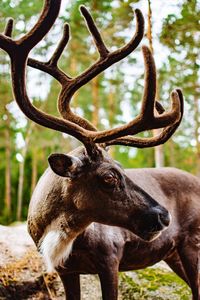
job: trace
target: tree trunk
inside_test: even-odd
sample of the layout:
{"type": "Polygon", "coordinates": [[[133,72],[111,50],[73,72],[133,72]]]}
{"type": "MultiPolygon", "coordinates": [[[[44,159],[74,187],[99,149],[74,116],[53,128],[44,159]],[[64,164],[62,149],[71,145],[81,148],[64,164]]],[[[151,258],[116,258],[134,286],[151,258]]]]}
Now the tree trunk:
{"type": "Polygon", "coordinates": [[[24,176],[25,157],[23,157],[23,161],[19,163],[19,177],[18,188],[18,192],[17,209],[17,221],[21,221],[22,209],[22,204],[23,192],[24,176]]]}
{"type": "Polygon", "coordinates": [[[199,132],[200,125],[199,118],[199,100],[197,94],[195,94],[194,97],[194,112],[195,128],[195,132],[196,150],[196,175],[200,177],[200,149],[199,132]]]}
{"type": "Polygon", "coordinates": [[[171,138],[168,142],[169,152],[170,153],[169,158],[169,166],[172,167],[176,167],[175,152],[174,142],[171,138]]]}
{"type": "Polygon", "coordinates": [[[115,118],[115,111],[116,109],[114,95],[114,89],[111,85],[110,90],[108,96],[108,114],[109,124],[110,128],[112,128],[114,124],[115,118]]]}
{"type": "MultiPolygon", "coordinates": [[[[77,76],[77,61],[75,57],[73,57],[72,56],[70,65],[71,75],[72,77],[77,76]]],[[[73,107],[75,111],[75,113],[78,107],[78,103],[77,99],[78,95],[79,92],[77,90],[73,96],[72,103],[72,107],[73,107]]]]}
{"type": "Polygon", "coordinates": [[[24,173],[25,161],[29,143],[32,130],[35,125],[35,123],[31,123],[31,124],[28,130],[27,129],[27,134],[25,140],[25,145],[22,151],[22,153],[23,161],[19,163],[19,173],[18,190],[17,208],[17,221],[20,221],[21,219],[22,214],[23,196],[24,177],[24,173]]]}
{"type": "MultiPolygon", "coordinates": [[[[156,146],[154,149],[155,162],[155,166],[156,168],[163,167],[164,167],[164,160],[163,145],[158,145],[160,146],[156,146]]],[[[155,130],[153,132],[154,136],[158,135],[160,131],[160,129],[155,130]]]]}
{"type": "Polygon", "coordinates": [[[5,176],[5,208],[6,214],[9,218],[10,217],[11,211],[11,145],[10,126],[10,122],[9,113],[7,112],[6,126],[5,133],[5,157],[6,161],[5,176]]]}
{"type": "MultiPolygon", "coordinates": [[[[109,124],[110,128],[113,128],[115,119],[115,112],[116,108],[114,96],[114,89],[112,85],[111,84],[110,82],[110,90],[108,96],[108,114],[109,124]]],[[[115,147],[112,147],[112,145],[109,151],[110,155],[114,158],[115,154],[115,147]]]]}
{"type": "Polygon", "coordinates": [[[96,127],[98,127],[99,121],[99,90],[98,92],[99,86],[98,79],[96,76],[92,81],[92,97],[93,105],[92,120],[92,124],[96,127]]]}
{"type": "MultiPolygon", "coordinates": [[[[153,47],[152,28],[152,15],[151,4],[151,0],[148,0],[148,20],[147,37],[149,42],[149,46],[152,53],[153,54],[153,47]]],[[[158,145],[160,146],[154,147],[155,165],[155,167],[163,167],[164,165],[164,150],[163,145],[158,145]]],[[[160,100],[159,99],[158,82],[156,82],[156,100],[160,100]]],[[[153,131],[153,135],[155,136],[159,134],[161,130],[162,129],[156,129],[154,130],[153,131]]]]}
{"type": "Polygon", "coordinates": [[[32,194],[35,188],[37,181],[37,176],[38,172],[37,163],[38,159],[37,161],[37,152],[34,151],[32,155],[32,169],[31,184],[31,194],[32,194]]]}

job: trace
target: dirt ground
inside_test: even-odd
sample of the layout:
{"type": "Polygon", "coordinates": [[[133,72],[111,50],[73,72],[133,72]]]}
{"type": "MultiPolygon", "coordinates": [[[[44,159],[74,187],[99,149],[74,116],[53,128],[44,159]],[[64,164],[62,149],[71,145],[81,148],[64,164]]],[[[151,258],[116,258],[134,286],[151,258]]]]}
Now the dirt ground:
{"type": "MultiPolygon", "coordinates": [[[[25,299],[36,300],[44,300],[55,299],[59,300],[64,299],[64,293],[62,285],[56,273],[54,274],[49,274],[45,273],[45,268],[41,258],[27,232],[25,224],[20,224],[18,225],[9,227],[0,225],[0,300],[21,300],[25,299]]],[[[82,294],[82,300],[96,300],[101,299],[100,285],[97,276],[81,276],[82,294]]]]}

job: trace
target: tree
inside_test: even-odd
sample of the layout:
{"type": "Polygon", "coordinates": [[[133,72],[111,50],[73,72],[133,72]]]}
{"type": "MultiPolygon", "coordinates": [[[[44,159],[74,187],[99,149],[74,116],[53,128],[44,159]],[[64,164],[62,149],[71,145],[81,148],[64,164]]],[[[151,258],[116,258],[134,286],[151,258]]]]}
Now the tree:
{"type": "Polygon", "coordinates": [[[197,0],[185,0],[182,5],[180,15],[176,15],[172,14],[167,17],[163,24],[161,35],[161,42],[170,49],[170,53],[168,62],[165,66],[165,68],[169,74],[167,78],[170,85],[173,80],[173,84],[182,87],[184,92],[185,98],[187,102],[187,108],[186,112],[187,116],[184,120],[185,124],[185,128],[182,132],[185,136],[187,140],[187,145],[191,147],[191,140],[195,140],[196,156],[196,173],[200,175],[200,142],[199,138],[200,126],[199,120],[200,116],[199,114],[200,96],[200,87],[199,76],[200,66],[199,62],[200,58],[199,45],[200,41],[199,28],[199,20],[200,8],[197,0]],[[188,107],[190,111],[188,112],[188,107]]]}
{"type": "MultiPolygon", "coordinates": [[[[15,170],[16,165],[15,156],[15,141],[17,133],[19,133],[17,125],[17,121],[14,116],[11,112],[13,105],[13,98],[11,90],[11,85],[9,75],[8,57],[2,51],[0,54],[0,70],[1,74],[0,83],[0,96],[1,100],[0,119],[0,125],[2,136],[1,145],[2,153],[5,158],[0,160],[5,162],[5,164],[3,163],[2,169],[5,174],[4,190],[4,205],[1,205],[4,216],[6,216],[7,221],[11,221],[14,214],[13,209],[15,206],[16,193],[14,193],[14,183],[17,178],[17,173],[15,170]]],[[[23,0],[16,2],[11,2],[6,0],[0,2],[0,31],[3,31],[6,23],[5,18],[11,16],[15,18],[15,24],[16,22],[15,31],[16,35],[26,30],[26,26],[28,22],[33,16],[37,12],[41,9],[42,5],[41,1],[29,1],[23,0]],[[18,22],[20,22],[20,26],[18,26],[18,22]]],[[[19,190],[19,194],[21,193],[19,190]]]]}
{"type": "Polygon", "coordinates": [[[2,136],[3,138],[2,142],[2,146],[4,150],[5,169],[4,170],[5,174],[5,178],[4,201],[4,212],[8,219],[10,218],[11,212],[12,197],[11,194],[11,156],[13,143],[12,140],[13,134],[12,121],[13,119],[8,108],[10,103],[12,100],[12,96],[11,89],[9,85],[9,81],[4,74],[0,80],[0,87],[1,85],[0,94],[1,103],[0,116],[0,120],[2,136]]]}
{"type": "MultiPolygon", "coordinates": [[[[152,1],[148,0],[148,21],[147,34],[147,38],[149,42],[149,46],[152,53],[154,53],[153,45],[152,30],[152,15],[151,2],[152,1]]],[[[160,145],[154,148],[155,158],[155,166],[158,167],[163,167],[164,165],[164,152],[163,145],[160,145]]],[[[156,100],[160,101],[159,100],[159,95],[158,84],[158,80],[157,78],[157,82],[156,87],[157,85],[156,92],[156,100]]],[[[153,135],[155,135],[155,136],[159,134],[161,130],[160,129],[157,129],[153,130],[153,135]]]]}

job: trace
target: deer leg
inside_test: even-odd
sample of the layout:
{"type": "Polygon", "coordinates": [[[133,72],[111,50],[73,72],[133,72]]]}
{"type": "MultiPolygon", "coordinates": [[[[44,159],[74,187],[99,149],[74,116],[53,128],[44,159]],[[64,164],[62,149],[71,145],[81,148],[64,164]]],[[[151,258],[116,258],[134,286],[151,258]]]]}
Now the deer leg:
{"type": "Polygon", "coordinates": [[[64,287],[65,292],[66,300],[79,300],[81,299],[80,284],[80,275],[78,274],[74,274],[70,273],[72,274],[59,274],[60,277],[64,287]]]}
{"type": "Polygon", "coordinates": [[[176,252],[175,252],[170,256],[168,257],[164,260],[173,271],[183,280],[190,286],[190,284],[186,275],[180,258],[178,253],[176,252]]]}
{"type": "Polygon", "coordinates": [[[102,292],[102,299],[105,300],[117,300],[118,296],[118,264],[117,266],[111,267],[98,274],[100,280],[102,292]]]}
{"type": "Polygon", "coordinates": [[[191,244],[190,246],[182,244],[180,248],[179,246],[179,253],[182,264],[186,275],[188,279],[189,284],[191,288],[193,297],[193,300],[200,300],[199,278],[199,250],[191,244]]]}

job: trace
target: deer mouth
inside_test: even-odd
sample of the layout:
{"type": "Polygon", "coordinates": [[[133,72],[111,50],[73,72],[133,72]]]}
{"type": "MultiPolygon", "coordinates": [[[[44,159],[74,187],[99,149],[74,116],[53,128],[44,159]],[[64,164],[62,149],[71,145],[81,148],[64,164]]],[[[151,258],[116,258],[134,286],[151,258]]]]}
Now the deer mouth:
{"type": "Polygon", "coordinates": [[[158,238],[165,229],[167,229],[167,227],[166,226],[161,229],[157,230],[159,229],[147,229],[141,230],[141,227],[140,230],[135,228],[135,226],[131,228],[127,228],[140,238],[145,241],[152,241],[158,238]]]}
{"type": "Polygon", "coordinates": [[[131,231],[135,234],[139,236],[141,238],[146,241],[151,241],[159,237],[162,232],[167,229],[171,221],[171,215],[165,208],[157,206],[149,213],[142,214],[136,219],[132,218],[132,226],[131,231]]]}
{"type": "Polygon", "coordinates": [[[138,236],[142,239],[146,241],[149,241],[150,242],[156,239],[160,236],[162,231],[156,231],[154,232],[147,232],[139,233],[138,236]]]}

